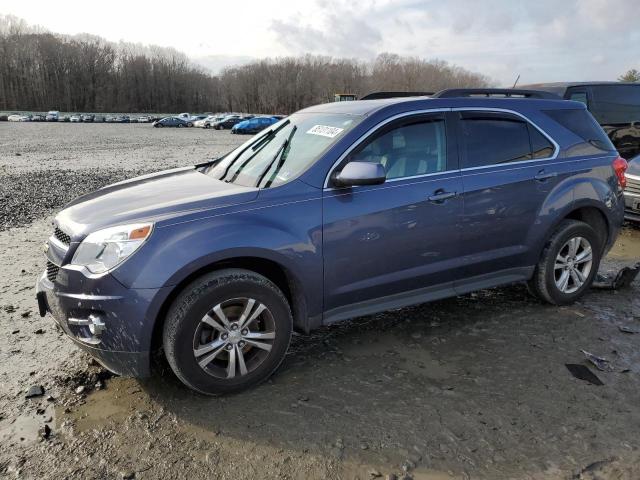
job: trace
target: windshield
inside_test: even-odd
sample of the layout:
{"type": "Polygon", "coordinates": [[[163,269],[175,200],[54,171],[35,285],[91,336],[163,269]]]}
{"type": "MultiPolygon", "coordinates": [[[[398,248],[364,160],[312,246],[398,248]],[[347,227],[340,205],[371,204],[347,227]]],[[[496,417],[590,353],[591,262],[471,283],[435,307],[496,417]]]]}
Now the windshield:
{"type": "Polygon", "coordinates": [[[592,86],[593,97],[590,108],[597,121],[601,124],[619,124],[630,123],[640,121],[640,85],[608,85],[604,86],[592,86]]]}
{"type": "Polygon", "coordinates": [[[228,154],[205,173],[219,180],[244,186],[267,188],[279,185],[296,177],[315,161],[333,144],[360,121],[361,117],[343,114],[326,114],[298,113],[286,118],[271,126],[228,154]]]}

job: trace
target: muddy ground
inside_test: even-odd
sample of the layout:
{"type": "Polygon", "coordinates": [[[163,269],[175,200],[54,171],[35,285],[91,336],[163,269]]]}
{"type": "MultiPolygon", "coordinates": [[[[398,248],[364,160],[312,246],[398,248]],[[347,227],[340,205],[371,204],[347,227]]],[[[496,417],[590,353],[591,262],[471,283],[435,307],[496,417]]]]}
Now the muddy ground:
{"type": "MultiPolygon", "coordinates": [[[[640,479],[640,333],[624,333],[619,327],[640,331],[640,281],[624,292],[593,291],[578,304],[558,308],[540,304],[518,285],[362,318],[323,329],[308,336],[296,336],[284,364],[270,381],[246,393],[220,398],[203,397],[185,389],[161,363],[155,377],[143,381],[112,377],[56,330],[51,317],[39,318],[32,288],[45,263],[40,246],[50,233],[52,213],[71,197],[120,178],[214,156],[243,140],[228,133],[195,129],[155,130],[148,125],[0,124],[0,426],[0,477],[57,479],[64,478],[343,478],[486,479],[640,479]],[[593,370],[605,385],[596,386],[570,376],[565,363],[586,364],[581,349],[609,358],[614,371],[593,370]],[[44,395],[25,399],[27,389],[40,384],[44,395]]],[[[612,270],[640,259],[640,228],[627,226],[601,270],[612,270]]]]}

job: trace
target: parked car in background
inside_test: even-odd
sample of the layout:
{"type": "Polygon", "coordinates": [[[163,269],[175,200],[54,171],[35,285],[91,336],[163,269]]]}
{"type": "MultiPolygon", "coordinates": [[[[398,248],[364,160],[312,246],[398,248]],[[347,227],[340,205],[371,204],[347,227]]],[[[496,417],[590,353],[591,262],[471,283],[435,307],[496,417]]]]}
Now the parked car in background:
{"type": "Polygon", "coordinates": [[[273,117],[256,117],[251,119],[242,121],[233,126],[230,133],[239,134],[253,134],[257,133],[279,121],[279,120],[273,117]]]}
{"type": "Polygon", "coordinates": [[[8,121],[13,122],[27,122],[31,121],[31,117],[30,115],[20,114],[13,114],[8,116],[8,121]]]}
{"type": "Polygon", "coordinates": [[[627,185],[625,191],[625,202],[626,208],[625,213],[625,217],[629,220],[636,222],[640,222],[640,154],[628,161],[629,167],[626,175],[627,181],[627,185]]]}
{"type": "Polygon", "coordinates": [[[116,117],[115,116],[114,123],[130,123],[130,116],[126,115],[120,115],[116,117]]]}
{"type": "Polygon", "coordinates": [[[45,115],[43,114],[33,114],[30,120],[34,122],[41,122],[45,121],[45,115]]]}
{"type": "Polygon", "coordinates": [[[625,158],[632,158],[640,153],[640,83],[624,82],[562,82],[558,83],[544,83],[527,85],[522,87],[532,89],[548,91],[556,94],[565,99],[581,102],[585,104],[594,117],[603,128],[621,155],[625,158]]]}
{"type": "Polygon", "coordinates": [[[141,116],[137,118],[137,122],[140,123],[150,123],[152,120],[150,116],[141,116]]]}
{"type": "Polygon", "coordinates": [[[217,159],[121,182],[76,199],[57,215],[45,251],[47,266],[36,283],[40,315],[50,312],[67,335],[109,369],[122,375],[149,376],[153,351],[162,350],[176,376],[190,388],[206,394],[232,393],[267,380],[284,359],[294,330],[307,332],[336,321],[524,281],[540,300],[556,305],[571,304],[588,292],[602,258],[616,241],[624,216],[625,161],[583,105],[562,100],[467,98],[446,90],[429,98],[408,98],[323,104],[295,113],[217,159]]]}
{"type": "Polygon", "coordinates": [[[152,125],[157,128],[168,127],[176,127],[178,128],[189,127],[189,122],[177,117],[165,117],[165,118],[155,121],[152,125]]]}
{"type": "Polygon", "coordinates": [[[213,114],[211,114],[204,117],[205,118],[200,118],[194,122],[194,127],[203,128],[210,128],[211,124],[220,119],[222,118],[218,116],[213,114]]]}
{"type": "Polygon", "coordinates": [[[78,114],[75,114],[70,117],[70,122],[75,123],[83,122],[82,121],[82,115],[78,114]]]}
{"type": "Polygon", "coordinates": [[[63,115],[59,120],[59,121],[66,122],[70,122],[71,115],[63,115]]]}
{"type": "Polygon", "coordinates": [[[82,118],[82,122],[87,123],[93,123],[95,119],[95,115],[91,114],[83,114],[81,118],[82,118]]]}
{"type": "Polygon", "coordinates": [[[49,122],[57,122],[59,119],[60,115],[59,111],[49,111],[46,115],[45,120],[49,122]]]}
{"type": "Polygon", "coordinates": [[[217,122],[222,120],[227,116],[223,115],[214,115],[209,118],[205,119],[203,123],[203,128],[210,128],[217,122]]]}
{"type": "Polygon", "coordinates": [[[220,120],[215,122],[211,125],[214,129],[218,130],[227,129],[231,129],[235,125],[245,119],[239,115],[230,115],[220,120]]]}
{"type": "Polygon", "coordinates": [[[195,121],[199,118],[190,114],[191,113],[184,112],[186,113],[181,113],[175,116],[175,118],[178,118],[184,121],[188,127],[192,127],[195,121]]]}

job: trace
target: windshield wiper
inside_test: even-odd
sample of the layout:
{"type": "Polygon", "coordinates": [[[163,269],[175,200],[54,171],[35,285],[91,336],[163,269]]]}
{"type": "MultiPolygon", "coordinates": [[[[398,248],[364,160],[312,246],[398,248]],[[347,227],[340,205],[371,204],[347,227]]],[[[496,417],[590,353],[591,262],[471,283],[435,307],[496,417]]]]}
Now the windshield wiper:
{"type": "Polygon", "coordinates": [[[290,119],[288,119],[275,129],[271,130],[270,130],[259,140],[251,147],[253,151],[257,150],[265,141],[269,140],[290,123],[290,119]]]}
{"type": "Polygon", "coordinates": [[[237,154],[234,159],[230,161],[226,168],[224,174],[218,179],[229,183],[235,180],[249,160],[253,159],[259,152],[279,131],[291,122],[288,118],[284,123],[277,128],[269,131],[251,146],[248,146],[237,154]],[[250,147],[254,153],[249,158],[236,172],[232,179],[226,181],[225,179],[229,173],[231,168],[235,163],[250,147]]]}
{"type": "Polygon", "coordinates": [[[271,184],[275,176],[280,169],[284,163],[286,157],[285,153],[289,145],[292,138],[297,130],[297,126],[294,125],[289,135],[278,149],[276,153],[263,172],[258,179],[255,187],[259,187],[262,182],[264,178],[271,168],[275,161],[279,159],[279,161],[274,172],[269,180],[265,186],[267,189],[271,184]]]}

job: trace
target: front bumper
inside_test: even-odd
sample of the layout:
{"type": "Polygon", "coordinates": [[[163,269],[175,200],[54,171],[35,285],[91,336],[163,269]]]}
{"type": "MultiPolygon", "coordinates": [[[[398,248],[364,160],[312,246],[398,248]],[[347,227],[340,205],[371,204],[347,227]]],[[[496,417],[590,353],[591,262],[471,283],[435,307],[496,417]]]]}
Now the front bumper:
{"type": "Polygon", "coordinates": [[[87,352],[108,369],[116,374],[125,376],[144,377],[150,375],[150,353],[153,329],[163,297],[164,289],[127,289],[109,274],[92,278],[86,276],[78,269],[68,266],[60,269],[54,281],[49,280],[45,271],[38,279],[36,286],[36,295],[41,315],[51,313],[56,322],[61,328],[79,347],[87,352]]]}

